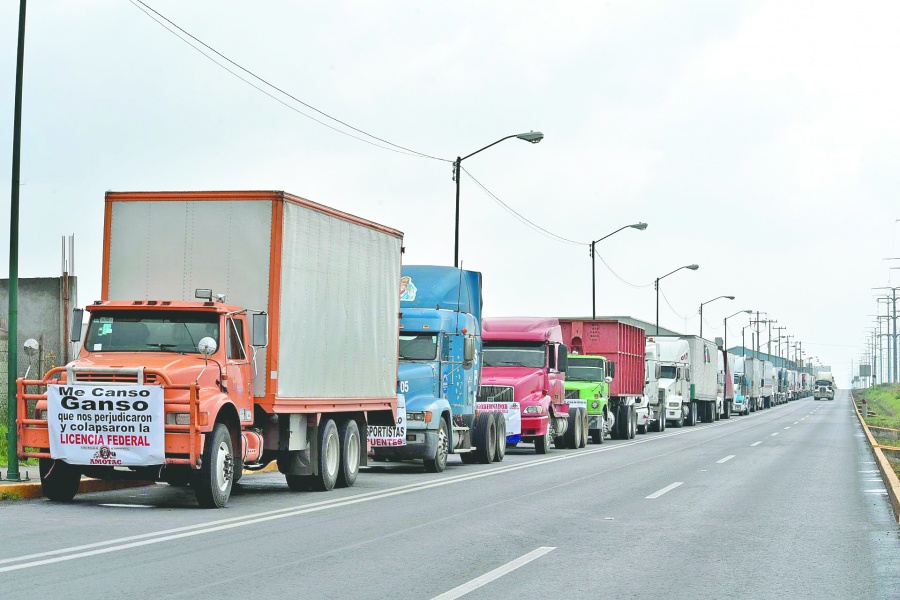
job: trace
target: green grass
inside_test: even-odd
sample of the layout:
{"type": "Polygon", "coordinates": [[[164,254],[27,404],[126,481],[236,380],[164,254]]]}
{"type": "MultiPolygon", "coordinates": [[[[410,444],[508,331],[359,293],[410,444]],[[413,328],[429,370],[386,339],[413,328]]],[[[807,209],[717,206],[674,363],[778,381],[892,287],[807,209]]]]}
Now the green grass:
{"type": "Polygon", "coordinates": [[[892,384],[882,384],[862,391],[861,397],[866,399],[869,410],[869,416],[865,419],[870,426],[900,429],[900,386],[892,384]]]}
{"type": "Polygon", "coordinates": [[[20,494],[13,492],[4,492],[0,491],[0,501],[16,500],[20,500],[21,498],[20,494]]]}

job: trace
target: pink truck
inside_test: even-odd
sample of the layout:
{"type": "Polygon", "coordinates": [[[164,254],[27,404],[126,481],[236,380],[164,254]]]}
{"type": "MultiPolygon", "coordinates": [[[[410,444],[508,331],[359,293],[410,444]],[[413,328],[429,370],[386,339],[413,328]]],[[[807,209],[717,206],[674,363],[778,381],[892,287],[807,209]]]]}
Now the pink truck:
{"type": "MultiPolygon", "coordinates": [[[[565,397],[564,380],[568,362],[567,348],[563,342],[560,324],[556,318],[516,318],[484,318],[482,331],[483,351],[482,379],[478,397],[483,401],[487,398],[518,403],[521,416],[521,441],[534,443],[537,454],[548,453],[552,441],[559,447],[585,447],[587,439],[587,416],[582,410],[574,410],[570,420],[570,408],[565,397]],[[574,428],[575,436],[565,436],[570,426],[574,428]]],[[[512,445],[520,441],[513,436],[507,439],[512,445]]]]}
{"type": "MultiPolygon", "coordinates": [[[[611,319],[585,320],[561,318],[562,339],[574,355],[599,355],[614,363],[609,389],[608,413],[612,418],[601,419],[593,414],[589,404],[588,409],[590,422],[589,429],[592,438],[602,437],[605,433],[598,424],[602,421],[613,438],[632,439],[636,432],[644,433],[655,428],[658,421],[658,398],[645,395],[645,384],[655,379],[645,368],[646,339],[644,330],[627,323],[611,319]]],[[[602,401],[597,403],[602,408],[602,401]]]]}

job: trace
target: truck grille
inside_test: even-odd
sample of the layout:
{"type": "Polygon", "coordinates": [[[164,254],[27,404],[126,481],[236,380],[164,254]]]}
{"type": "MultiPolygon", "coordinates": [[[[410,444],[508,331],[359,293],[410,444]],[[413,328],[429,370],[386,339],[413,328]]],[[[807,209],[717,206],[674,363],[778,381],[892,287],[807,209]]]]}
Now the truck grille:
{"type": "Polygon", "coordinates": [[[566,390],[565,393],[565,398],[568,399],[578,399],[580,398],[580,394],[579,390],[566,390]]]}
{"type": "Polygon", "coordinates": [[[664,404],[665,402],[666,396],[666,392],[664,389],[660,389],[659,391],[658,389],[658,397],[659,403],[664,404]]]}
{"type": "MultiPolygon", "coordinates": [[[[118,383],[122,384],[127,383],[132,383],[136,384],[138,379],[136,373],[95,373],[76,371],[77,383],[118,383]]],[[[144,385],[154,385],[160,383],[156,375],[144,373],[144,385]]]]}
{"type": "Polygon", "coordinates": [[[480,386],[477,401],[480,402],[514,402],[514,391],[512,387],[506,386],[480,386]]]}

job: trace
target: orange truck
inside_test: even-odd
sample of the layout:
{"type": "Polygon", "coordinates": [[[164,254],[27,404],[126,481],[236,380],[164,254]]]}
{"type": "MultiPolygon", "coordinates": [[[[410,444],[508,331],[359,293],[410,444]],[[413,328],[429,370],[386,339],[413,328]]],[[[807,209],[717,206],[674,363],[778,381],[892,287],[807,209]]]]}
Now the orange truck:
{"type": "Polygon", "coordinates": [[[292,490],[321,489],[352,485],[367,459],[367,427],[395,426],[402,232],[279,191],[236,192],[108,192],[106,196],[101,299],[86,308],[90,318],[82,337],[83,310],[76,310],[71,338],[83,342],[79,355],[67,365],[50,370],[41,380],[17,380],[19,458],[38,457],[44,495],[54,501],[70,501],[77,492],[80,477],[149,479],[192,488],[201,507],[224,507],[244,469],[261,469],[274,460],[292,490]]]}

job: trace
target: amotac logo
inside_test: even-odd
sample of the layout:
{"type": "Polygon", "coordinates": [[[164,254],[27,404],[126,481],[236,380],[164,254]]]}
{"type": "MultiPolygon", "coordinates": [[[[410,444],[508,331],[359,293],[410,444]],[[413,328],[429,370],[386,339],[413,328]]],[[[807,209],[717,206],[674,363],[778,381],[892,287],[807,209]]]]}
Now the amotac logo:
{"type": "Polygon", "coordinates": [[[711,358],[708,346],[704,346],[704,359],[705,363],[709,363],[711,362],[711,358]]]}
{"type": "Polygon", "coordinates": [[[96,451],[90,461],[90,465],[119,465],[123,462],[116,458],[116,453],[106,446],[101,446],[97,452],[96,451]]]}

